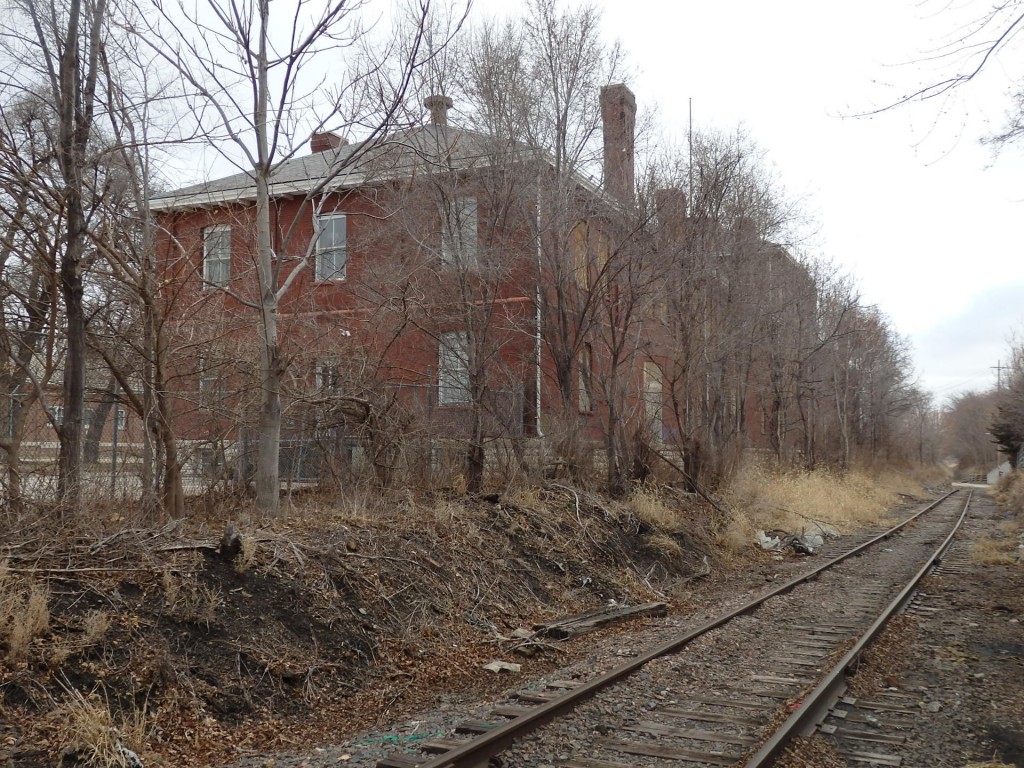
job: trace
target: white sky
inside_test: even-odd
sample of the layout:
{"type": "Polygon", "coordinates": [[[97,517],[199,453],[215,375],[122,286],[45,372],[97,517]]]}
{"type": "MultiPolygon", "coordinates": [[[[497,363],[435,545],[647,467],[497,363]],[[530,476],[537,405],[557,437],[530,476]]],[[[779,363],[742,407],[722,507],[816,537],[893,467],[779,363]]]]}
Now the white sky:
{"type": "MultiPolygon", "coordinates": [[[[595,0],[602,6],[607,39],[620,41],[636,74],[632,83],[641,112],[654,109],[666,138],[680,145],[685,139],[690,99],[696,128],[732,129],[741,123],[767,154],[790,195],[798,197],[819,224],[810,252],[835,261],[856,278],[865,303],[877,304],[912,345],[921,382],[941,402],[956,391],[985,388],[995,383],[994,365],[1006,358],[1009,333],[1024,328],[1024,256],[1018,224],[1024,217],[1024,152],[1010,147],[997,160],[977,139],[1002,125],[1012,67],[1024,75],[1024,57],[1004,58],[950,102],[905,107],[867,119],[842,117],[889,103],[918,83],[935,81],[950,70],[922,63],[925,52],[956,30],[965,18],[943,0],[861,0],[855,4],[815,0],[723,0],[697,3],[684,0],[595,0]]],[[[508,0],[475,0],[472,16],[509,11],[508,0]]],[[[983,0],[974,1],[975,10],[988,6],[983,0]]]]}

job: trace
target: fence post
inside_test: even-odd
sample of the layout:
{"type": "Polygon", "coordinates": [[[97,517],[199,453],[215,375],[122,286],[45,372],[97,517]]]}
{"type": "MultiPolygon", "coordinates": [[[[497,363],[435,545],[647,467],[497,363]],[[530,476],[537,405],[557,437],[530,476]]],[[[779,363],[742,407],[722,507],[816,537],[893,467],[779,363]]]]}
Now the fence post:
{"type": "Polygon", "coordinates": [[[116,479],[118,455],[118,447],[120,403],[118,395],[118,385],[115,379],[112,389],[111,395],[114,401],[113,406],[112,444],[111,463],[111,499],[116,498],[116,479]]]}

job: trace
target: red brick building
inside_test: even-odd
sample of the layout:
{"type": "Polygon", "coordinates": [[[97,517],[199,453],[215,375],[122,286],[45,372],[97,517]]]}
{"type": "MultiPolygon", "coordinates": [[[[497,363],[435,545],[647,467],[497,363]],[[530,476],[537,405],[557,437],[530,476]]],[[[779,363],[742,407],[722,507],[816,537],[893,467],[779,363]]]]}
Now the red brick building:
{"type": "MultiPolygon", "coordinates": [[[[389,473],[396,461],[396,436],[407,445],[423,434],[435,440],[509,442],[520,452],[523,440],[550,432],[549,426],[570,420],[595,440],[607,432],[607,409],[593,382],[610,371],[582,326],[564,332],[551,324],[569,324],[579,302],[567,294],[592,294],[617,232],[632,208],[635,99],[624,85],[602,88],[605,190],[578,175],[556,201],[550,157],[515,142],[449,126],[450,99],[439,95],[426,100],[430,121],[369,148],[326,132],[312,136],[310,154],[284,161],[275,171],[270,185],[275,281],[284,290],[279,328],[288,361],[284,439],[299,447],[325,439],[337,455],[367,454],[378,472],[389,473]],[[560,373],[556,364],[556,338],[562,338],[560,373]]],[[[153,201],[160,233],[159,258],[172,327],[171,360],[176,373],[177,433],[209,465],[243,449],[251,431],[254,383],[252,346],[257,308],[253,179],[244,173],[175,191],[153,201]]],[[[650,360],[628,360],[623,387],[635,407],[620,416],[655,421],[660,439],[660,389],[650,360]]],[[[284,451],[285,471],[301,477],[305,452],[284,451]]]]}

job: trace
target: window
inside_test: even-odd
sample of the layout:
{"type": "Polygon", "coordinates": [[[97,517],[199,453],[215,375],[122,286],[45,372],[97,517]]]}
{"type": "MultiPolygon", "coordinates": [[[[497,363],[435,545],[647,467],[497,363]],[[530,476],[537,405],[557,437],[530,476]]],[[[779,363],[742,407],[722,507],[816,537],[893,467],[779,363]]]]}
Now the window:
{"type": "Polygon", "coordinates": [[[332,392],[338,391],[340,387],[340,373],[337,359],[332,358],[316,361],[315,377],[316,389],[332,392]]]}
{"type": "Polygon", "coordinates": [[[459,196],[447,201],[442,205],[442,261],[446,264],[459,267],[468,267],[476,262],[478,247],[478,218],[476,198],[471,196],[459,196]]]}
{"type": "Polygon", "coordinates": [[[655,440],[661,441],[663,434],[663,390],[661,369],[655,363],[647,362],[643,368],[643,388],[644,414],[647,428],[651,437],[655,440]]]}
{"type": "Polygon", "coordinates": [[[53,421],[59,426],[62,426],[64,421],[64,406],[56,406],[52,408],[53,421]]]}
{"type": "Polygon", "coordinates": [[[203,247],[203,278],[207,287],[224,286],[230,281],[231,242],[231,230],[229,225],[215,225],[202,229],[203,247]]]}
{"type": "Polygon", "coordinates": [[[590,413],[593,409],[593,380],[592,357],[592,348],[590,344],[585,344],[579,355],[578,366],[578,392],[579,412],[584,413],[590,413]]]}
{"type": "Polygon", "coordinates": [[[590,276],[588,258],[588,238],[587,227],[584,222],[579,222],[571,229],[569,240],[569,250],[571,262],[577,284],[581,287],[590,288],[590,276]]]}
{"type": "Polygon", "coordinates": [[[119,430],[124,430],[127,426],[127,411],[122,408],[117,408],[116,415],[116,425],[119,430]]]}
{"type": "Polygon", "coordinates": [[[438,401],[440,405],[464,404],[470,402],[469,375],[468,339],[466,332],[450,332],[441,335],[439,347],[439,382],[438,401]]]}
{"type": "Polygon", "coordinates": [[[346,278],[347,264],[347,218],[345,214],[326,214],[315,217],[316,249],[316,281],[342,280],[346,278]]]}
{"type": "Polygon", "coordinates": [[[203,405],[211,405],[223,395],[222,387],[217,362],[208,357],[200,356],[198,360],[198,381],[200,401],[203,405]]]}

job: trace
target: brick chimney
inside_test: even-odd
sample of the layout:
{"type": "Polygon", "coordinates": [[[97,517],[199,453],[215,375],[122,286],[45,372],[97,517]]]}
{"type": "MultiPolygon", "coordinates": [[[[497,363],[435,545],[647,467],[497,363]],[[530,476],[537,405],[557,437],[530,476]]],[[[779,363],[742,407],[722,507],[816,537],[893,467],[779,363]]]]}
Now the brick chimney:
{"type": "Polygon", "coordinates": [[[625,84],[613,84],[601,87],[600,98],[604,144],[604,186],[607,192],[623,203],[631,204],[634,200],[635,173],[634,168],[634,135],[636,111],[635,95],[625,84]]]}
{"type": "Polygon", "coordinates": [[[453,100],[449,97],[442,95],[430,95],[424,101],[424,105],[430,112],[430,122],[435,125],[446,126],[448,122],[447,117],[448,110],[453,106],[453,100]]]}
{"type": "Polygon", "coordinates": [[[319,153],[331,150],[336,150],[341,147],[347,145],[347,139],[335,133],[327,131],[314,133],[311,137],[310,142],[310,148],[312,153],[319,153]]]}

